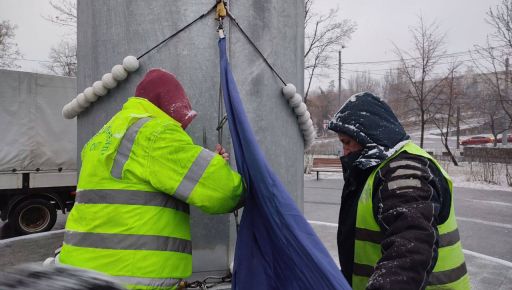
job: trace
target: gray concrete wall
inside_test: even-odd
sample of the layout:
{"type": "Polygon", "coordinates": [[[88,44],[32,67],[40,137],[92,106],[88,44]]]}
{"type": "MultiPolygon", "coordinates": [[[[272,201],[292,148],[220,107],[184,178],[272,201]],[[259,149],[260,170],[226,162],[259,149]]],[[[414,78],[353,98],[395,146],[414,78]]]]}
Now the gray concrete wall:
{"type": "Polygon", "coordinates": [[[8,267],[31,262],[43,262],[46,258],[53,257],[55,250],[61,247],[64,233],[64,229],[63,230],[55,231],[12,238],[4,240],[0,240],[0,251],[1,255],[0,264],[0,271],[8,267]]]}
{"type": "MultiPolygon", "coordinates": [[[[115,0],[103,1],[81,0],[78,5],[78,90],[82,91],[123,59],[127,55],[139,55],[206,11],[214,4],[214,0],[178,1],[152,0],[115,0]]],[[[219,88],[218,39],[214,14],[210,15],[141,60],[141,68],[121,84],[95,103],[78,117],[78,144],[79,148],[119,110],[128,97],[132,96],[137,84],[148,69],[155,67],[163,68],[176,74],[190,97],[192,105],[199,115],[187,130],[196,143],[212,149],[217,142],[217,131],[219,88]]],[[[301,208],[303,196],[303,142],[295,116],[281,95],[281,84],[237,29],[227,25],[231,64],[249,117],[258,141],[271,165],[301,208]]],[[[303,75],[303,44],[304,40],[303,2],[291,0],[248,0],[244,1],[230,1],[231,11],[269,60],[287,81],[295,84],[302,93],[303,75]]],[[[194,263],[194,272],[226,270],[229,264],[228,253],[233,244],[233,222],[229,215],[211,217],[193,210],[192,215],[194,263]]],[[[229,139],[225,130],[223,142],[229,148],[229,139]]]]}

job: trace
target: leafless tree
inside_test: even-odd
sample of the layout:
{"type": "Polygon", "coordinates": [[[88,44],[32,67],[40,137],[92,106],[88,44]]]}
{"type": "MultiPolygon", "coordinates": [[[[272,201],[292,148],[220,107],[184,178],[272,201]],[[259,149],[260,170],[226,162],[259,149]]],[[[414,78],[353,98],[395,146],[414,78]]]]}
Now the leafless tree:
{"type": "Polygon", "coordinates": [[[492,6],[487,13],[486,22],[490,24],[495,30],[492,35],[493,39],[500,45],[507,47],[508,50],[512,50],[512,0],[502,0],[501,4],[496,6],[493,10],[492,6]]]}
{"type": "Polygon", "coordinates": [[[498,47],[492,46],[489,39],[486,46],[475,46],[475,50],[472,54],[473,62],[475,63],[476,69],[480,72],[479,77],[489,88],[489,89],[495,97],[493,102],[497,102],[501,107],[503,111],[507,116],[508,120],[512,120],[512,99],[508,91],[510,84],[510,78],[507,71],[507,59],[508,53],[498,47]]]}
{"type": "MultiPolygon", "coordinates": [[[[504,131],[506,127],[502,122],[502,121],[507,119],[500,105],[499,96],[500,90],[497,90],[497,87],[492,80],[493,80],[492,73],[478,73],[470,71],[465,72],[465,94],[466,100],[461,100],[459,105],[467,107],[464,109],[472,115],[469,117],[482,119],[483,121],[479,126],[489,129],[494,138],[494,146],[497,146],[497,136],[504,131]]],[[[472,123],[474,126],[475,120],[473,119],[472,123]]]]}
{"type": "Polygon", "coordinates": [[[77,65],[76,48],[76,44],[68,41],[62,41],[59,45],[51,47],[51,51],[49,56],[51,63],[46,64],[47,69],[54,73],[58,75],[69,76],[76,76],[77,65]]]}
{"type": "Polygon", "coordinates": [[[382,85],[382,96],[387,102],[394,112],[404,125],[405,125],[407,118],[410,117],[413,112],[414,107],[411,107],[411,103],[406,101],[406,97],[408,93],[409,89],[408,82],[400,68],[391,69],[386,72],[383,78],[382,85]]]}
{"type": "Polygon", "coordinates": [[[376,94],[380,95],[380,91],[381,85],[379,79],[373,78],[369,72],[360,72],[354,75],[353,75],[347,79],[347,86],[346,91],[351,95],[361,92],[366,91],[376,94]]]}
{"type": "MultiPolygon", "coordinates": [[[[508,60],[512,52],[512,0],[502,0],[501,4],[497,5],[493,10],[492,6],[487,13],[486,21],[494,28],[494,32],[491,36],[495,43],[499,45],[496,49],[501,50],[502,58],[506,58],[508,60]]],[[[509,88],[512,84],[510,79],[508,67],[506,67],[506,75],[504,80],[505,84],[505,88],[504,92],[499,92],[500,104],[508,117],[508,125],[507,130],[512,122],[512,98],[509,92],[509,88]]],[[[503,140],[506,140],[506,135],[503,140]]]]}
{"type": "Polygon", "coordinates": [[[463,95],[463,79],[456,75],[456,70],[462,64],[454,61],[449,65],[447,76],[443,78],[441,85],[439,87],[442,91],[438,100],[438,102],[434,102],[434,115],[432,119],[435,126],[439,129],[441,136],[441,141],[455,166],[459,166],[450,147],[448,141],[448,137],[451,129],[454,122],[453,117],[459,102],[459,97],[463,95]]]}
{"type": "Polygon", "coordinates": [[[76,37],[77,13],[76,0],[51,0],[50,3],[54,10],[55,14],[51,15],[45,16],[43,18],[59,26],[67,28],[68,32],[63,38],[60,43],[52,47],[49,57],[52,63],[46,65],[48,70],[56,74],[67,76],[75,76],[77,68],[76,37]]]}
{"type": "Polygon", "coordinates": [[[53,15],[43,16],[43,18],[59,26],[67,27],[71,32],[76,32],[77,14],[77,6],[76,0],[50,0],[50,4],[57,14],[53,15]]]}
{"type": "Polygon", "coordinates": [[[417,117],[419,117],[421,134],[420,139],[420,147],[423,147],[425,127],[430,120],[429,113],[436,97],[436,92],[439,92],[438,87],[441,83],[442,79],[432,80],[432,75],[434,70],[438,64],[444,51],[443,49],[444,41],[444,34],[440,33],[438,25],[434,22],[427,25],[424,21],[422,17],[419,17],[417,25],[410,28],[413,42],[413,49],[404,52],[395,45],[395,51],[400,60],[402,72],[408,81],[409,89],[406,97],[415,104],[417,117]]]}
{"type": "Polygon", "coordinates": [[[18,48],[17,44],[14,40],[15,36],[16,25],[12,24],[8,20],[4,20],[0,22],[0,68],[19,68],[20,66],[16,64],[16,60],[22,57],[22,56],[18,48]]]}
{"type": "Polygon", "coordinates": [[[319,93],[313,94],[311,96],[307,101],[308,108],[311,114],[312,119],[315,125],[319,132],[326,133],[323,129],[324,120],[331,120],[338,107],[338,95],[335,89],[334,83],[332,81],[328,89],[324,91],[321,87],[319,93]]]}
{"type": "Polygon", "coordinates": [[[320,71],[327,69],[332,69],[334,63],[332,61],[334,52],[341,49],[343,45],[349,40],[352,34],[356,29],[356,25],[353,21],[345,19],[339,20],[337,18],[338,9],[331,10],[326,14],[320,14],[314,11],[314,0],[305,0],[305,9],[304,13],[305,21],[305,52],[304,56],[305,66],[305,71],[307,87],[303,97],[306,102],[310,90],[313,78],[317,76],[320,71]]]}

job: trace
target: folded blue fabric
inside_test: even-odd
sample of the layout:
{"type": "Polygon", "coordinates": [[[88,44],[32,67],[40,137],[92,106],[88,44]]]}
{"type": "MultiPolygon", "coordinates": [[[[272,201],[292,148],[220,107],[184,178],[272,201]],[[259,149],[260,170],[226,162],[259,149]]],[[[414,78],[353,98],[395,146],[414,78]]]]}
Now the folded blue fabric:
{"type": "Polygon", "coordinates": [[[219,39],[221,84],[238,170],[245,180],[247,188],[246,202],[241,221],[236,245],[232,286],[234,290],[307,289],[351,289],[330,255],[298,208],[285,188],[266,161],[258,145],[244,110],[236,84],[230,68],[226,52],[226,38],[219,39]]]}

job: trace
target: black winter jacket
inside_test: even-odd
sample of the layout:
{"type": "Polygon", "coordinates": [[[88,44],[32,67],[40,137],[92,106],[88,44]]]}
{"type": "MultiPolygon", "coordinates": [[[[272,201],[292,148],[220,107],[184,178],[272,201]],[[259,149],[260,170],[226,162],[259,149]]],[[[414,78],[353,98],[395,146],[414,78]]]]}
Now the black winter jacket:
{"type": "MultiPolygon", "coordinates": [[[[373,187],[373,202],[374,216],[380,227],[384,238],[381,243],[383,254],[376,266],[366,289],[424,289],[437,260],[438,238],[437,225],[443,223],[448,217],[450,209],[450,194],[447,182],[439,169],[426,158],[402,152],[389,161],[376,175],[373,187]]],[[[388,159],[397,150],[403,146],[403,142],[409,138],[391,110],[382,100],[369,93],[363,93],[352,97],[339,111],[329,125],[329,129],[350,136],[363,146],[363,150],[341,158],[345,182],[342,193],[337,240],[340,264],[344,275],[351,284],[353,274],[355,227],[358,200],[369,175],[379,164],[388,159]]]]}
{"type": "MultiPolygon", "coordinates": [[[[448,217],[450,209],[450,194],[448,185],[444,177],[434,164],[422,157],[402,152],[377,172],[374,182],[373,202],[374,216],[382,230],[384,238],[381,244],[383,255],[376,267],[368,285],[368,289],[423,289],[437,260],[438,236],[437,225],[443,223],[448,217]],[[400,179],[417,180],[421,186],[415,187],[406,186],[390,188],[389,183],[400,179]]],[[[363,170],[357,170],[345,179],[340,210],[338,234],[338,250],[341,268],[344,275],[351,284],[354,253],[355,225],[357,210],[357,205],[361,192],[368,177],[374,167],[363,170]]]]}

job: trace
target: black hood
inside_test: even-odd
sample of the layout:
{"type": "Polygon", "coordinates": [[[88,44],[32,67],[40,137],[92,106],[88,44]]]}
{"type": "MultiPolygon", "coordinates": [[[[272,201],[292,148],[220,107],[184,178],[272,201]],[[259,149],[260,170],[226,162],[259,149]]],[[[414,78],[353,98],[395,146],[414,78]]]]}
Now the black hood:
{"type": "Polygon", "coordinates": [[[361,145],[363,149],[361,156],[354,164],[363,169],[380,163],[392,154],[403,145],[402,142],[409,139],[409,137],[395,115],[387,104],[378,97],[368,92],[364,92],[352,96],[340,109],[329,123],[328,128],[337,133],[342,133],[348,135],[361,145]]]}

